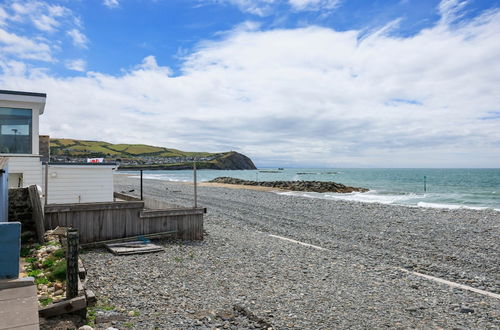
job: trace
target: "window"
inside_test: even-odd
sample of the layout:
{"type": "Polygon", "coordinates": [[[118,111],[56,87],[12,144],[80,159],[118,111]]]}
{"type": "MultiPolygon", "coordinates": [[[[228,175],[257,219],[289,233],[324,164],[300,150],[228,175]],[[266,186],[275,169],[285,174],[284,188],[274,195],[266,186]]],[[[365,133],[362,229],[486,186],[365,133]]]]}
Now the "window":
{"type": "Polygon", "coordinates": [[[19,154],[32,154],[32,109],[26,109],[8,108],[0,107],[0,153],[19,154]]]}

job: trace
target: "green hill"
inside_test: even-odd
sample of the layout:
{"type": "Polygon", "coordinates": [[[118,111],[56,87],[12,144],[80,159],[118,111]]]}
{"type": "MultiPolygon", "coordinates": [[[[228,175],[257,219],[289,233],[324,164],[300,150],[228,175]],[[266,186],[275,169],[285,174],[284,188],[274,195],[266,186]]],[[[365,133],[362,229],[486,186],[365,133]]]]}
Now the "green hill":
{"type": "Polygon", "coordinates": [[[179,150],[141,144],[113,144],[101,141],[93,141],[69,139],[64,139],[50,138],[50,147],[51,155],[60,155],[76,157],[119,157],[123,158],[147,156],[172,157],[206,157],[212,155],[216,153],[198,152],[184,152],[179,150]]]}
{"type": "Polygon", "coordinates": [[[50,138],[50,147],[51,159],[56,160],[63,158],[68,161],[77,161],[83,158],[90,158],[99,157],[106,158],[106,161],[114,161],[119,159],[121,163],[120,169],[180,169],[191,168],[193,158],[197,158],[197,165],[200,169],[204,168],[209,169],[254,169],[256,168],[252,161],[246,156],[233,151],[219,153],[197,152],[185,152],[180,150],[141,144],[113,144],[101,141],[92,141],[82,140],[50,138]]]}

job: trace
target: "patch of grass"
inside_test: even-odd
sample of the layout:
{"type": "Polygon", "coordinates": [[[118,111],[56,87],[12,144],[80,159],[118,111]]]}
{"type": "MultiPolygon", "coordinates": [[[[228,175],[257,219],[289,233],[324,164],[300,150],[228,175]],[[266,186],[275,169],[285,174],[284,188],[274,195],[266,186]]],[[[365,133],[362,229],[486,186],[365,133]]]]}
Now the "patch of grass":
{"type": "Polygon", "coordinates": [[[53,300],[52,298],[46,298],[41,300],[40,299],[40,303],[44,306],[46,306],[54,301],[53,300]]]}
{"type": "Polygon", "coordinates": [[[42,275],[42,270],[36,269],[37,270],[33,270],[28,273],[28,276],[33,277],[39,277],[40,275],[41,273],[42,275]]]}
{"type": "Polygon", "coordinates": [[[95,327],[95,321],[97,312],[97,308],[95,307],[91,307],[87,309],[86,324],[87,325],[93,328],[95,327]]]}
{"type": "Polygon", "coordinates": [[[66,261],[64,260],[60,260],[52,266],[49,270],[49,274],[46,276],[52,281],[58,280],[63,281],[66,279],[66,261]]]}
{"type": "Polygon", "coordinates": [[[62,248],[57,250],[53,252],[52,251],[52,255],[56,258],[60,259],[65,258],[66,254],[66,253],[65,249],[62,248]]]}
{"type": "Polygon", "coordinates": [[[30,254],[31,256],[32,248],[30,247],[23,246],[22,248],[21,246],[20,256],[23,257],[28,257],[30,254]]]}
{"type": "Polygon", "coordinates": [[[127,328],[133,328],[134,324],[133,326],[133,323],[129,322],[125,322],[124,324],[123,322],[123,326],[127,328]]]}
{"type": "Polygon", "coordinates": [[[44,260],[42,264],[42,268],[51,268],[55,264],[56,260],[57,259],[52,256],[49,256],[48,258],[44,260]]]}
{"type": "Polygon", "coordinates": [[[49,280],[45,277],[38,277],[40,278],[36,278],[34,282],[35,282],[36,285],[41,284],[48,284],[49,282],[49,280]]]}
{"type": "Polygon", "coordinates": [[[140,315],[140,312],[138,311],[133,311],[133,315],[131,315],[135,317],[140,315]]]}
{"type": "Polygon", "coordinates": [[[174,261],[178,262],[182,262],[184,260],[180,257],[174,257],[174,261]]]}
{"type": "Polygon", "coordinates": [[[25,258],[25,262],[26,262],[30,264],[32,264],[37,261],[37,258],[33,257],[27,257],[25,258]]]}

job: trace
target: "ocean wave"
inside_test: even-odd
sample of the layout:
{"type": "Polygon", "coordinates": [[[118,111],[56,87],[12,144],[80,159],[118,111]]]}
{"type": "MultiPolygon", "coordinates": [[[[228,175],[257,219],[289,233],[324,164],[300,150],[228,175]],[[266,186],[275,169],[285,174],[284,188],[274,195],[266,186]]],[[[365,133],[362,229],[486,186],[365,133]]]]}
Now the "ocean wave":
{"type": "Polygon", "coordinates": [[[277,194],[302,197],[335,200],[341,200],[365,203],[376,203],[388,205],[395,205],[411,207],[436,208],[445,209],[452,209],[491,210],[500,211],[500,209],[496,209],[491,207],[481,206],[469,206],[461,204],[442,203],[434,202],[424,202],[423,199],[432,199],[440,196],[437,194],[427,194],[405,193],[400,193],[378,192],[373,190],[365,193],[355,192],[346,194],[326,193],[300,192],[296,191],[286,192],[276,192],[277,194]]]}
{"type": "Polygon", "coordinates": [[[482,210],[486,210],[490,209],[491,210],[500,211],[500,209],[495,209],[490,207],[480,206],[471,206],[455,204],[434,203],[430,202],[418,202],[417,205],[419,207],[429,208],[448,209],[461,209],[482,210]]]}
{"type": "Polygon", "coordinates": [[[391,204],[395,204],[414,199],[423,197],[416,194],[411,193],[407,194],[379,194],[374,191],[364,193],[356,192],[344,194],[330,193],[323,193],[301,192],[293,191],[291,192],[278,192],[278,194],[298,196],[313,198],[327,199],[338,200],[343,200],[361,202],[372,203],[391,204]]]}

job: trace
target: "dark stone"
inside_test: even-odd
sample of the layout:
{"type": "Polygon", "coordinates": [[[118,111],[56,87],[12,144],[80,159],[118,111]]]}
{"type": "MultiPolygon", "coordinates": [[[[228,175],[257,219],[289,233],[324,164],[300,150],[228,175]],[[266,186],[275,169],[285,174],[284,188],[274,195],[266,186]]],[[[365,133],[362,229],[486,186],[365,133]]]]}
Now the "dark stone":
{"type": "Polygon", "coordinates": [[[460,313],[474,313],[474,309],[465,307],[463,307],[460,309],[460,313]]]}

